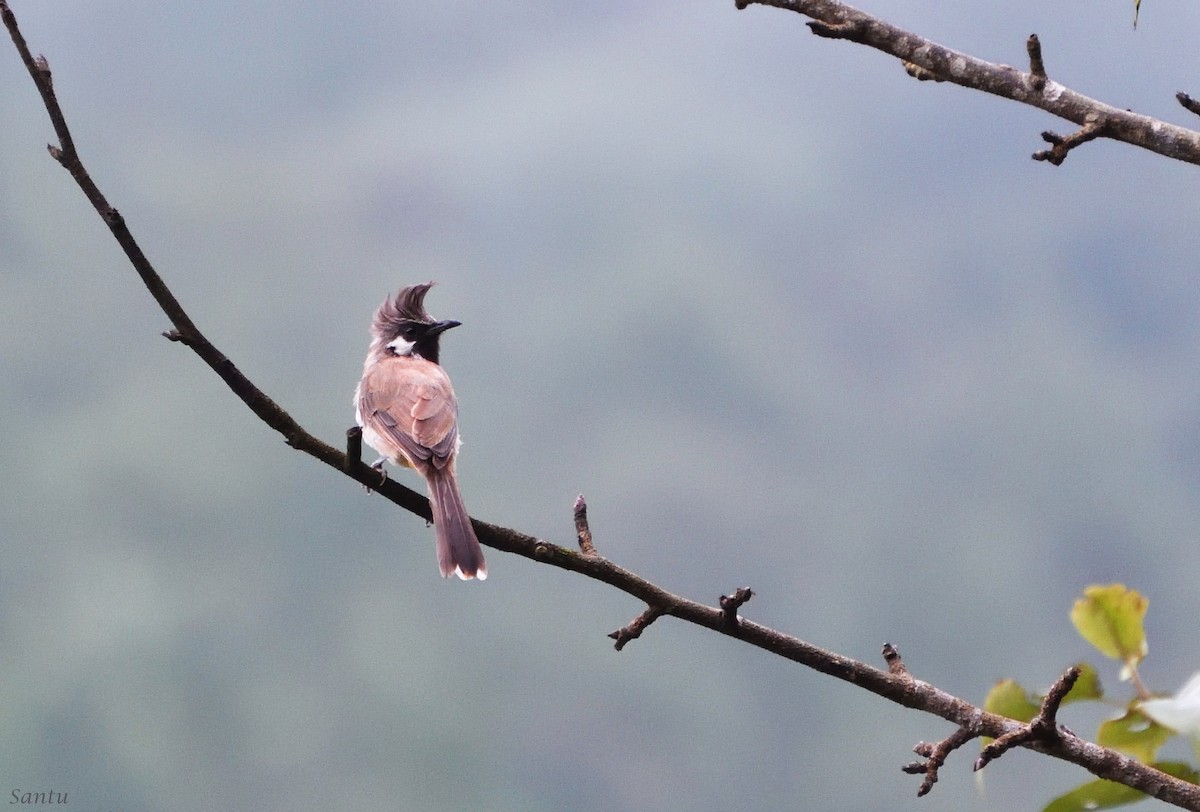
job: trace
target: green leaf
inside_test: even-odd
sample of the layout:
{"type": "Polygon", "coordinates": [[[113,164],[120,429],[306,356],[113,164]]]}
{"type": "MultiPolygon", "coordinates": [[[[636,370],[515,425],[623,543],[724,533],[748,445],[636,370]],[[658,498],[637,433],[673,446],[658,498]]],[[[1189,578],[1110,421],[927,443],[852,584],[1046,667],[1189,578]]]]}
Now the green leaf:
{"type": "Polygon", "coordinates": [[[1189,764],[1185,762],[1154,762],[1150,766],[1179,779],[1195,784],[1200,784],[1200,772],[1189,764]]]}
{"type": "Polygon", "coordinates": [[[1124,715],[1116,719],[1105,721],[1100,725],[1097,736],[1097,743],[1128,755],[1144,763],[1148,763],[1153,760],[1159,748],[1174,736],[1174,732],[1156,723],[1140,712],[1128,709],[1124,715]]]}
{"type": "Polygon", "coordinates": [[[1081,673],[1075,684],[1064,698],[1062,704],[1066,704],[1079,701],[1103,699],[1103,692],[1097,670],[1091,663],[1082,662],[1077,664],[1081,673]]]}
{"type": "Polygon", "coordinates": [[[997,714],[1023,722],[1028,722],[1040,711],[1040,703],[1034,701],[1030,694],[1014,680],[1007,679],[996,683],[987,695],[983,707],[985,711],[997,714]]]}
{"type": "Polygon", "coordinates": [[[1148,607],[1148,599],[1136,591],[1119,584],[1105,586],[1093,585],[1085,588],[1083,597],[1076,601],[1071,611],[1071,620],[1082,637],[1106,656],[1124,662],[1123,680],[1147,654],[1148,648],[1143,625],[1143,620],[1148,607]]]}
{"type": "Polygon", "coordinates": [[[1140,791],[1109,780],[1099,779],[1084,784],[1069,792],[1056,798],[1043,808],[1043,812],[1088,812],[1092,810],[1107,809],[1134,803],[1149,797],[1140,791]]]}
{"type": "MultiPolygon", "coordinates": [[[[1099,779],[1087,783],[1055,799],[1043,808],[1043,812],[1087,812],[1091,810],[1108,809],[1138,802],[1149,797],[1140,791],[1112,781],[1099,779]]],[[[1198,773],[1190,765],[1180,762],[1160,762],[1150,765],[1174,777],[1197,784],[1198,773]]]]}

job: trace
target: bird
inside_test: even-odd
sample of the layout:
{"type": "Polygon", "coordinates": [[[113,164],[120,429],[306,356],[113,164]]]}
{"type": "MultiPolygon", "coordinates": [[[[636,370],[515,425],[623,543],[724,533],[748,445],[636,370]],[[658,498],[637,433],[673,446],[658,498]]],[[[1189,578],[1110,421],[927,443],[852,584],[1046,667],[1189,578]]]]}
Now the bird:
{"type": "Polygon", "coordinates": [[[425,311],[424,300],[433,282],[401,287],[394,299],[389,295],[375,312],[370,329],[371,339],[361,378],[354,395],[356,423],[362,430],[363,439],[383,457],[374,464],[382,471],[384,461],[413,469],[426,480],[435,531],[437,561],[443,579],[453,574],[464,580],[487,578],[486,562],[456,481],[456,460],[461,443],[458,427],[458,402],[449,377],[439,362],[439,340],[444,332],[462,324],[454,320],[436,320],[425,311]]]}

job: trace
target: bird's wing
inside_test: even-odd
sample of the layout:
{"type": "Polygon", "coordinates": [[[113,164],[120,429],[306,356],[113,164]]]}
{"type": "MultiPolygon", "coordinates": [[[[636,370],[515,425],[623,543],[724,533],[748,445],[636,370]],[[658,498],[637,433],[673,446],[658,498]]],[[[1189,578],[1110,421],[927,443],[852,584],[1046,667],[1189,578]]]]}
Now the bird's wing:
{"type": "Polygon", "coordinates": [[[395,357],[383,360],[372,366],[364,376],[360,393],[359,409],[364,420],[369,422],[373,430],[399,447],[411,462],[432,464],[436,468],[443,468],[456,450],[458,440],[457,421],[457,401],[449,379],[440,366],[421,359],[395,357]]]}

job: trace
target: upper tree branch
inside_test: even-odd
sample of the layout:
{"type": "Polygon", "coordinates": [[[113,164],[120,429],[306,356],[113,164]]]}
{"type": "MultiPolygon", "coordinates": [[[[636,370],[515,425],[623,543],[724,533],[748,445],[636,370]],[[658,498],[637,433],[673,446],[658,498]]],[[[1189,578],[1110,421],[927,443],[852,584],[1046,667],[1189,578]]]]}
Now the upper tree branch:
{"type": "MultiPolygon", "coordinates": [[[[472,520],[480,541],[490,547],[581,574],[610,585],[646,603],[648,610],[632,626],[637,634],[656,617],[671,616],[723,634],[863,688],[899,704],[939,716],[963,730],[954,739],[984,735],[997,739],[1024,729],[1020,723],[985,711],[912,676],[888,646],[889,671],[883,671],[738,616],[736,611],[753,593],[745,587],[713,607],[683,598],[596,554],[581,499],[575,516],[581,551],[574,550],[507,528],[472,520]]],[[[124,221],[99,190],[80,160],[53,87],[49,67],[44,57],[33,58],[5,0],[0,0],[0,14],[40,94],[60,142],[50,148],[51,155],[68,170],[110,229],[155,300],[175,328],[164,335],[191,348],[261,420],[282,434],[289,444],[375,490],[398,505],[429,520],[428,499],[389,479],[381,483],[378,472],[360,461],[361,436],[349,435],[346,454],[314,437],[244,375],[200,332],[140,249],[124,221]]],[[[1018,738],[1010,735],[1008,741],[1079,765],[1101,777],[1114,780],[1181,807],[1200,811],[1200,789],[1120,754],[1071,736],[1018,738]]],[[[850,21],[870,38],[871,27],[850,21]]]]}
{"type": "Polygon", "coordinates": [[[735,0],[739,9],[755,4],[790,10],[811,18],[810,29],[819,36],[845,39],[871,47],[900,59],[910,74],[922,78],[935,78],[1037,107],[1084,128],[1090,122],[1104,122],[1099,136],[1135,145],[1170,158],[1200,165],[1200,133],[1147,116],[1120,109],[1083,95],[1047,78],[1043,64],[1040,43],[1028,44],[1033,69],[1027,73],[1007,65],[992,63],[938,44],[836,0],[735,0]]]}

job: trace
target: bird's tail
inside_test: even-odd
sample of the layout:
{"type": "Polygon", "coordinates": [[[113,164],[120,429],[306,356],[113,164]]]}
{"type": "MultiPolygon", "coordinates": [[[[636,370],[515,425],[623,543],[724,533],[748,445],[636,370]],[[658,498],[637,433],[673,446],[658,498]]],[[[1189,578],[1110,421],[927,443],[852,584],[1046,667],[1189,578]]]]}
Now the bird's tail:
{"type": "Polygon", "coordinates": [[[464,580],[475,578],[486,580],[487,570],[482,551],[462,499],[453,470],[435,469],[428,472],[429,493],[435,528],[437,558],[442,577],[449,577],[452,573],[464,580]]]}

